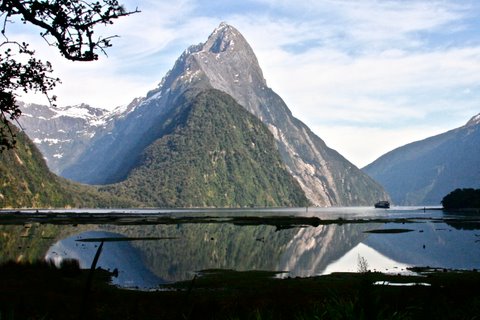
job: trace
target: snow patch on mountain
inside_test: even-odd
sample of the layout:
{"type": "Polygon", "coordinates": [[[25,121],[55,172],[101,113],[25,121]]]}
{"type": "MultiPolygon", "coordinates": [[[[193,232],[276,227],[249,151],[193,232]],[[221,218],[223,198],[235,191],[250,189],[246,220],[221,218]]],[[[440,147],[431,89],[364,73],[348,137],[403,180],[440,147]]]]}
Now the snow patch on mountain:
{"type": "Polygon", "coordinates": [[[63,140],[52,138],[43,138],[45,139],[34,138],[33,141],[36,144],[41,144],[45,143],[49,145],[52,145],[57,144],[61,142],[70,142],[71,140],[72,139],[63,140]]]}
{"type": "Polygon", "coordinates": [[[466,125],[467,127],[471,126],[480,125],[480,114],[477,115],[473,117],[468,121],[466,125]]]}
{"type": "Polygon", "coordinates": [[[86,104],[82,104],[62,107],[51,105],[43,105],[19,103],[23,115],[19,118],[19,125],[25,131],[40,150],[45,157],[47,164],[53,172],[58,174],[66,162],[74,160],[76,155],[83,151],[92,139],[96,136],[98,132],[106,129],[115,117],[112,112],[104,109],[92,107],[86,104]]]}
{"type": "Polygon", "coordinates": [[[68,117],[79,118],[88,119],[96,116],[92,115],[89,110],[80,106],[75,106],[73,107],[69,107],[55,110],[56,114],[53,118],[61,117],[63,116],[68,117]]]}

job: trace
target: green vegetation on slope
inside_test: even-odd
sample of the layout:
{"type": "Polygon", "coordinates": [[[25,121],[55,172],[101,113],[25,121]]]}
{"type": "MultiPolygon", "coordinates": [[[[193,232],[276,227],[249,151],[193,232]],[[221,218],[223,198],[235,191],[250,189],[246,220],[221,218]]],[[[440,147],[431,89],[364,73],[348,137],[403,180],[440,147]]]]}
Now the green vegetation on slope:
{"type": "Polygon", "coordinates": [[[120,199],[97,191],[94,187],[86,186],[71,182],[57,176],[50,172],[41,154],[34,144],[24,133],[14,129],[17,139],[16,147],[11,150],[6,150],[0,153],[0,208],[37,208],[94,207],[120,207],[131,206],[135,202],[120,199]]]}
{"type": "Polygon", "coordinates": [[[102,188],[117,195],[129,197],[152,206],[183,207],[305,206],[309,203],[299,185],[288,172],[280,157],[272,135],[263,123],[245,110],[228,95],[216,90],[207,90],[200,93],[188,92],[179,98],[178,105],[170,119],[159,125],[159,130],[165,134],[146,149],[138,166],[131,172],[126,181],[102,188]]]}

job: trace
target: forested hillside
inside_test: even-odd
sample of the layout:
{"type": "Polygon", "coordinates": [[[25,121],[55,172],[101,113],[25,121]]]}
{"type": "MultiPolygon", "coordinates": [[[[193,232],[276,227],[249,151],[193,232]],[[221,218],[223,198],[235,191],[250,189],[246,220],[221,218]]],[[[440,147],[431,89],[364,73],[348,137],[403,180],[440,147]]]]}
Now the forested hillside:
{"type": "Polygon", "coordinates": [[[65,179],[61,178],[50,172],[40,152],[30,139],[22,132],[13,127],[17,140],[16,147],[11,150],[5,150],[0,153],[0,208],[48,208],[83,207],[118,207],[133,206],[135,202],[120,199],[97,191],[95,187],[87,186],[71,182],[65,179]]]}
{"type": "Polygon", "coordinates": [[[281,159],[272,135],[263,123],[239,105],[228,95],[217,90],[207,90],[200,93],[196,91],[189,91],[179,98],[178,105],[167,121],[159,124],[157,130],[164,134],[146,149],[142,156],[141,161],[124,182],[108,186],[101,189],[122,196],[129,197],[152,206],[169,207],[206,207],[285,206],[304,206],[309,203],[298,183],[291,177],[281,159]]]}

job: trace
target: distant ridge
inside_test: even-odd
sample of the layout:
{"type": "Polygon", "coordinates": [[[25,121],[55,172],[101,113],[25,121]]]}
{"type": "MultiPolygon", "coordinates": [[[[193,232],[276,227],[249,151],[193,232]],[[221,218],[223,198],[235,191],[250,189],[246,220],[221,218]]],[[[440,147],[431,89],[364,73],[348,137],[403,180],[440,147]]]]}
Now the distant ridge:
{"type": "Polygon", "coordinates": [[[396,204],[403,205],[439,205],[443,197],[457,188],[480,188],[480,113],[470,119],[464,126],[423,140],[411,143],[396,149],[382,156],[367,166],[363,170],[384,186],[396,204]]]}
{"type": "Polygon", "coordinates": [[[66,166],[73,164],[89,145],[92,138],[99,134],[104,127],[109,117],[107,110],[91,107],[85,104],[75,106],[59,107],[31,104],[20,103],[20,107],[22,111],[22,116],[18,119],[22,128],[35,143],[44,156],[50,169],[58,175],[66,166]]]}

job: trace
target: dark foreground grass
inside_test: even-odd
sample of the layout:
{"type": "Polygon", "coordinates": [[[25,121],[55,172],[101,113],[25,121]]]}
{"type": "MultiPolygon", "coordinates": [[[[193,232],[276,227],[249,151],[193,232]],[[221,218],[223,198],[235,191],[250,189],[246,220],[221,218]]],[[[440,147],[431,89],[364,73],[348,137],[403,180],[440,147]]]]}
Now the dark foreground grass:
{"type": "Polygon", "coordinates": [[[88,271],[82,271],[72,262],[59,270],[47,263],[25,264],[8,263],[0,267],[0,319],[79,319],[83,313],[83,319],[477,319],[480,314],[480,274],[476,272],[434,272],[422,277],[393,276],[376,273],[352,274],[342,273],[310,278],[278,279],[275,272],[239,272],[224,270],[213,270],[205,271],[193,280],[170,285],[167,291],[147,292],[119,289],[107,284],[109,275],[105,271],[96,270],[94,283],[84,304],[83,297],[88,271]],[[427,283],[431,286],[399,286],[373,285],[378,281],[387,281],[391,283],[427,283]]]}

